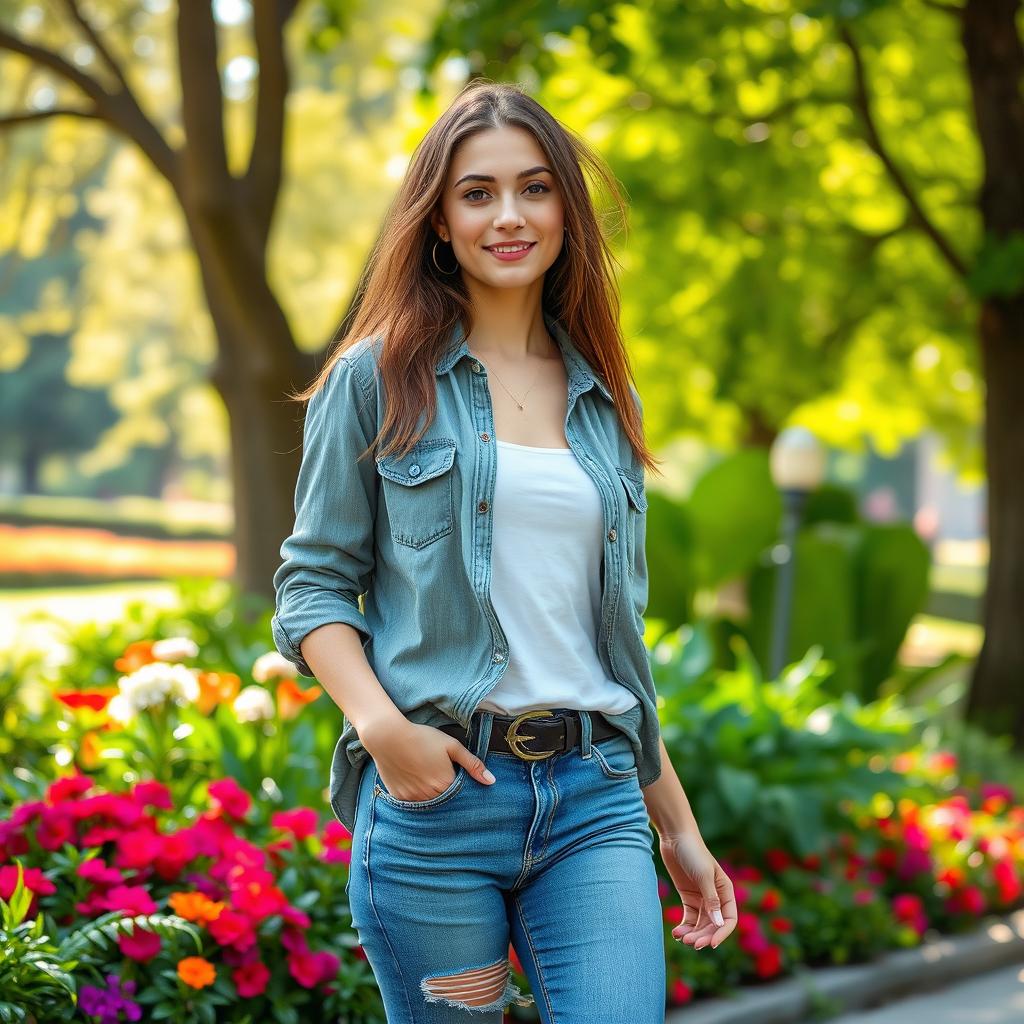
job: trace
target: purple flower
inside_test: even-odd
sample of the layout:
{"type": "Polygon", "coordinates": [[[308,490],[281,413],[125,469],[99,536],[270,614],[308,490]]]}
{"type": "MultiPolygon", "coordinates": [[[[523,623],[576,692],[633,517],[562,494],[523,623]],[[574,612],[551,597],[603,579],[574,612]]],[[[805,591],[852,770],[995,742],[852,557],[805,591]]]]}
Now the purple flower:
{"type": "Polygon", "coordinates": [[[140,1006],[121,993],[133,994],[136,987],[135,981],[128,981],[123,984],[117,975],[112,974],[107,976],[107,988],[103,989],[86,985],[82,986],[79,996],[79,1007],[85,1015],[99,1018],[101,1024],[118,1024],[122,1019],[128,1021],[139,1021],[142,1015],[140,1006]]]}

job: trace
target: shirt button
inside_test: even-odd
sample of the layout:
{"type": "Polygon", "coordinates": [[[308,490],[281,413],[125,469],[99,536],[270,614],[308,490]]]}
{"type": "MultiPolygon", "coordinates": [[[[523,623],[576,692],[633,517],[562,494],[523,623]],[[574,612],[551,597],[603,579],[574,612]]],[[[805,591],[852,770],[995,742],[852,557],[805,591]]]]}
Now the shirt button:
{"type": "Polygon", "coordinates": [[[482,368],[479,362],[474,360],[472,363],[472,369],[474,373],[480,373],[482,368]]]}
{"type": "Polygon", "coordinates": [[[613,542],[616,540],[617,534],[616,530],[614,527],[609,530],[607,535],[609,540],[613,542]]]}
{"type": "Polygon", "coordinates": [[[486,513],[489,508],[489,504],[487,500],[481,500],[478,504],[478,511],[482,513],[486,513]]]}
{"type": "Polygon", "coordinates": [[[482,441],[487,442],[490,440],[490,436],[488,432],[483,432],[479,435],[482,441]]]}
{"type": "Polygon", "coordinates": [[[505,656],[503,652],[499,651],[495,651],[493,657],[493,661],[497,663],[503,661],[505,656]]]}
{"type": "Polygon", "coordinates": [[[409,476],[415,477],[419,475],[421,471],[421,469],[418,464],[413,464],[409,469],[409,476]]]}

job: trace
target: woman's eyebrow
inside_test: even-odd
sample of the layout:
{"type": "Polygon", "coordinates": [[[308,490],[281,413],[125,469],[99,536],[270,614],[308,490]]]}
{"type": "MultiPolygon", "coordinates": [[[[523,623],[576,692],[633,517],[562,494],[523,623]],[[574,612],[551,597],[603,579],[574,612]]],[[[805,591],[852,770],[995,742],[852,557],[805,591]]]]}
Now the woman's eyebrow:
{"type": "MultiPolygon", "coordinates": [[[[452,188],[457,188],[463,183],[471,180],[493,182],[497,180],[494,176],[474,173],[470,173],[463,176],[455,182],[452,188]]],[[[542,172],[553,173],[546,165],[539,165],[520,172],[517,176],[517,180],[542,172]]]]}

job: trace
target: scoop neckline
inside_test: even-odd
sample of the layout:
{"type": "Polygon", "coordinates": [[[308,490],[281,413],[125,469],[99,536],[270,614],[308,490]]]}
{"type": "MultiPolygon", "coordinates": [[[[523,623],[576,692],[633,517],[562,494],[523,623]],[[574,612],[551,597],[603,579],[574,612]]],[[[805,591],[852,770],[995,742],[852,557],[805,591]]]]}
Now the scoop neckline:
{"type": "Polygon", "coordinates": [[[504,447],[544,453],[557,453],[572,454],[572,448],[556,448],[531,446],[514,443],[495,438],[497,445],[504,447]]]}

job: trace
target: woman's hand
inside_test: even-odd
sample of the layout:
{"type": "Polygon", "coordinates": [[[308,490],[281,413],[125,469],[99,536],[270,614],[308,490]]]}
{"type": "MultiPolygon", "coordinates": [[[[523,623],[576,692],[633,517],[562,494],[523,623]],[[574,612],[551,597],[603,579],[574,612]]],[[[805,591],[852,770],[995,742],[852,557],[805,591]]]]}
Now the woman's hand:
{"type": "Polygon", "coordinates": [[[368,731],[360,740],[375,762],[382,782],[391,796],[400,801],[416,801],[429,800],[443,792],[454,780],[457,763],[463,765],[474,778],[488,786],[496,780],[483,761],[456,739],[437,728],[410,722],[403,717],[401,723],[391,722],[386,729],[368,731]]]}
{"type": "Polygon", "coordinates": [[[714,948],[733,931],[737,922],[737,910],[732,882],[710,852],[697,831],[681,833],[668,833],[660,835],[660,851],[662,858],[682,901],[684,910],[683,922],[672,929],[673,937],[699,950],[710,943],[714,948]]]}

